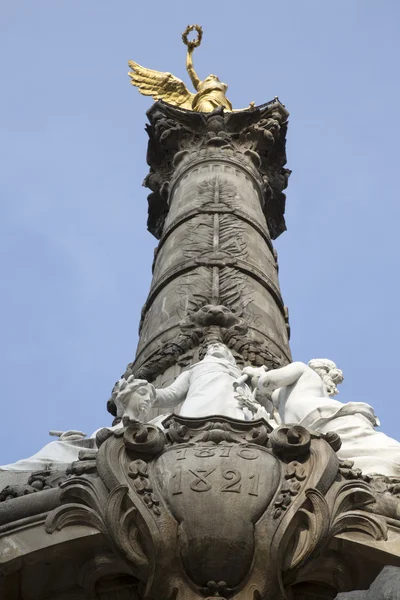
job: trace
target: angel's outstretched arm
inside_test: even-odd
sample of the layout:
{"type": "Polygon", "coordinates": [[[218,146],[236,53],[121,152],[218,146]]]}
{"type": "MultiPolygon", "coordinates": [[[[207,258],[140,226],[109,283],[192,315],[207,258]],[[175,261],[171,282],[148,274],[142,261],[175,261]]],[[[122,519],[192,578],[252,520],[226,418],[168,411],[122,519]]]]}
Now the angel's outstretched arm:
{"type": "Polygon", "coordinates": [[[201,82],[195,71],[193,63],[192,55],[194,48],[195,47],[188,46],[188,48],[186,60],[186,67],[189,75],[191,79],[193,85],[196,90],[198,90],[198,87],[201,82]]]}

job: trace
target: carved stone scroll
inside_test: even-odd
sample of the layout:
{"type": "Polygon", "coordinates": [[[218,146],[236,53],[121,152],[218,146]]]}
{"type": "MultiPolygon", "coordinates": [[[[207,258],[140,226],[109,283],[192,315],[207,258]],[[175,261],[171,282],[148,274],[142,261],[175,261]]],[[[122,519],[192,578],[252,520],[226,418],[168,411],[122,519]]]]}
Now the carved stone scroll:
{"type": "Polygon", "coordinates": [[[375,492],[365,480],[343,478],[339,461],[328,441],[336,442],[299,426],[272,431],[268,423],[262,419],[250,422],[218,417],[192,418],[170,416],[163,421],[164,432],[149,424],[141,426],[135,421],[104,438],[97,457],[97,474],[73,475],[61,485],[63,504],[47,516],[46,529],[48,533],[82,523],[89,524],[105,534],[118,561],[122,559],[137,582],[141,597],[191,600],[216,597],[237,600],[261,598],[268,600],[299,598],[302,587],[315,584],[313,564],[317,573],[318,585],[329,585],[335,592],[344,591],[350,576],[332,579],[330,571],[323,568],[331,559],[330,541],[341,532],[353,531],[372,540],[386,539],[387,527],[384,519],[366,510],[375,500],[375,492]]]}

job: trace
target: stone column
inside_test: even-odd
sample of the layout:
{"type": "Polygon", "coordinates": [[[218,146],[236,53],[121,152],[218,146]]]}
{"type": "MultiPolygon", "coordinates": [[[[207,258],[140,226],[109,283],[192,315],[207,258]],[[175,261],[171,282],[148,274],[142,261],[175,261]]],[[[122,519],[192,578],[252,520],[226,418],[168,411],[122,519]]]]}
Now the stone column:
{"type": "Polygon", "coordinates": [[[139,329],[140,337],[135,362],[128,365],[127,373],[153,381],[157,387],[169,384],[184,368],[202,358],[208,341],[220,340],[229,346],[239,364],[267,365],[277,367],[290,362],[288,317],[279,289],[277,257],[271,241],[284,231],[285,189],[290,172],[285,167],[285,140],[288,112],[277,99],[265,105],[245,112],[227,113],[220,109],[208,114],[182,110],[158,101],[148,112],[150,124],[147,129],[149,135],[148,160],[151,170],[144,183],[150,189],[148,229],[160,241],[155,253],[151,288],[143,310],[139,329]]]}

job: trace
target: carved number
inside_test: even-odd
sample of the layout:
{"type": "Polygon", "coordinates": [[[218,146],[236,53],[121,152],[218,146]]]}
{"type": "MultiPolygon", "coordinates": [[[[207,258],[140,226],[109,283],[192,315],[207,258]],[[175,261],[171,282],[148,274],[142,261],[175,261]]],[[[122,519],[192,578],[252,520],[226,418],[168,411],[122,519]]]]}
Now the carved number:
{"type": "MultiPolygon", "coordinates": [[[[216,448],[208,447],[198,448],[194,450],[194,456],[198,458],[207,458],[216,456],[217,451],[219,451],[219,457],[223,457],[225,458],[229,457],[233,446],[226,446],[221,448],[216,448]]],[[[250,448],[241,448],[237,450],[237,456],[243,459],[248,460],[254,460],[258,458],[258,452],[250,448]]],[[[177,455],[177,460],[182,460],[186,458],[187,448],[176,451],[177,455]]]]}
{"type": "Polygon", "coordinates": [[[178,454],[177,460],[184,460],[186,458],[187,448],[183,448],[185,449],[180,449],[176,451],[177,456],[178,454]]]}
{"type": "Polygon", "coordinates": [[[253,481],[252,482],[250,489],[248,493],[249,495],[258,496],[259,475],[259,474],[260,473],[250,474],[249,479],[253,481]]]}
{"type": "Polygon", "coordinates": [[[220,457],[229,457],[232,446],[226,446],[223,450],[220,455],[220,457]]]}
{"type": "Polygon", "coordinates": [[[212,487],[210,483],[207,479],[215,470],[215,468],[208,470],[196,470],[198,471],[188,470],[197,478],[190,484],[190,488],[194,491],[198,492],[202,492],[209,491],[212,487]],[[204,474],[204,476],[201,475],[204,474]]]}
{"type": "Polygon", "coordinates": [[[182,492],[181,487],[182,471],[180,466],[179,466],[174,474],[173,473],[172,480],[173,478],[172,493],[174,495],[181,494],[182,492]]]}
{"type": "Polygon", "coordinates": [[[203,458],[213,457],[215,454],[215,449],[211,448],[200,448],[194,452],[194,456],[196,457],[203,458]]]}
{"type": "Polygon", "coordinates": [[[258,458],[258,453],[255,451],[249,448],[240,448],[242,449],[238,450],[237,455],[242,458],[248,460],[254,460],[258,458]]]}
{"type": "MultiPolygon", "coordinates": [[[[212,489],[212,485],[208,478],[217,469],[213,468],[208,470],[207,469],[189,470],[189,472],[196,478],[190,482],[190,488],[196,492],[205,492],[212,489]]],[[[242,489],[242,475],[240,471],[233,469],[224,469],[222,473],[223,478],[229,482],[219,489],[222,492],[227,492],[240,493],[242,489]]],[[[176,471],[172,476],[171,495],[178,495],[183,493],[182,486],[182,470],[181,466],[177,466],[176,471]]],[[[252,496],[258,496],[259,480],[260,476],[259,473],[253,473],[249,475],[250,486],[247,493],[252,496]]]]}
{"type": "Polygon", "coordinates": [[[240,493],[241,489],[241,474],[239,471],[231,469],[227,469],[222,472],[224,478],[230,481],[230,483],[223,486],[221,489],[222,492],[233,492],[240,493]]]}

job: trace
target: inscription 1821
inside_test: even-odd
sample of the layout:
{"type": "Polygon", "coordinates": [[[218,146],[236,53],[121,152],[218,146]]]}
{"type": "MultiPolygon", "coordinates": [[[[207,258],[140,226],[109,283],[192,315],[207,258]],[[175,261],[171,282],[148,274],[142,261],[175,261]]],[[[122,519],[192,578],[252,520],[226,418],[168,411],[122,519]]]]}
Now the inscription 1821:
{"type": "Polygon", "coordinates": [[[259,454],[256,449],[234,445],[227,445],[218,447],[209,447],[185,448],[176,450],[176,460],[170,483],[170,490],[173,495],[178,495],[189,491],[198,492],[208,492],[212,490],[218,493],[243,493],[253,496],[258,496],[260,475],[256,469],[243,469],[227,467],[229,463],[222,462],[217,466],[207,467],[207,459],[221,459],[235,456],[245,461],[253,461],[259,459],[259,454]],[[193,468],[193,458],[204,460],[204,468],[193,468]],[[186,459],[190,459],[190,467],[185,466],[186,459]]]}
{"type": "Polygon", "coordinates": [[[223,469],[219,470],[215,468],[207,469],[188,469],[186,470],[179,465],[172,474],[171,483],[171,491],[172,495],[176,495],[181,494],[190,489],[195,492],[206,492],[212,490],[223,492],[239,493],[244,492],[251,496],[258,496],[259,478],[259,473],[246,473],[245,475],[237,469],[223,469]],[[213,473],[217,474],[214,481],[210,478],[213,473]],[[228,483],[221,485],[224,480],[228,483]]]}

